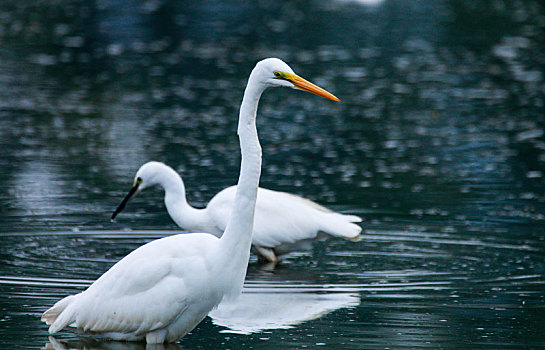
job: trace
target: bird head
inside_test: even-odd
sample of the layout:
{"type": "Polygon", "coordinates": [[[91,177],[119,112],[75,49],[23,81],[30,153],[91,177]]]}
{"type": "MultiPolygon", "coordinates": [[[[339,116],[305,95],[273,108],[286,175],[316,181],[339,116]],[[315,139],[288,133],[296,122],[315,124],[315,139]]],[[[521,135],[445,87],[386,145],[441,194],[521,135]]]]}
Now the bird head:
{"type": "Polygon", "coordinates": [[[111,219],[114,220],[117,215],[124,209],[128,201],[135,195],[146,188],[161,184],[164,186],[163,181],[169,172],[174,173],[174,177],[178,177],[174,170],[163,163],[154,161],[146,163],[140,167],[135,176],[133,186],[112,215],[111,219]]]}
{"type": "Polygon", "coordinates": [[[137,172],[135,176],[133,186],[137,187],[136,193],[140,192],[146,188],[161,184],[163,178],[165,173],[169,171],[174,171],[172,169],[163,163],[154,161],[150,161],[141,166],[137,172]]]}
{"type": "Polygon", "coordinates": [[[257,73],[257,79],[268,87],[288,87],[305,91],[327,98],[334,101],[340,101],[337,97],[325,90],[299,76],[283,61],[277,58],[267,58],[257,63],[254,72],[257,73]]]}

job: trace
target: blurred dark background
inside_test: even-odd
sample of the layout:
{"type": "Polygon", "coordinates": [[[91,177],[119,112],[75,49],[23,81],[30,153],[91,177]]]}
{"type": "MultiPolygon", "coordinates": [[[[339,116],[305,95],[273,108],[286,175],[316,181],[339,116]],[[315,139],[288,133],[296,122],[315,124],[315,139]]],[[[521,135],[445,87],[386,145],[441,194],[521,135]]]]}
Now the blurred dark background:
{"type": "Polygon", "coordinates": [[[5,1],[0,6],[0,114],[2,147],[0,189],[3,230],[40,229],[44,219],[59,229],[71,225],[95,227],[106,225],[100,211],[114,205],[109,197],[122,195],[140,164],[151,159],[161,160],[182,171],[194,200],[203,205],[213,192],[235,182],[238,171],[238,142],[233,133],[242,92],[248,75],[256,61],[274,55],[291,64],[296,71],[339,95],[344,103],[335,106],[288,90],[265,94],[259,122],[265,153],[263,185],[297,192],[328,204],[347,206],[355,210],[395,210],[407,214],[415,209],[455,212],[463,208],[481,217],[490,211],[529,220],[539,217],[543,202],[543,170],[545,159],[543,138],[544,68],[543,5],[536,1],[208,1],[5,1]],[[82,215],[93,212],[85,221],[66,222],[66,216],[82,215]]]}

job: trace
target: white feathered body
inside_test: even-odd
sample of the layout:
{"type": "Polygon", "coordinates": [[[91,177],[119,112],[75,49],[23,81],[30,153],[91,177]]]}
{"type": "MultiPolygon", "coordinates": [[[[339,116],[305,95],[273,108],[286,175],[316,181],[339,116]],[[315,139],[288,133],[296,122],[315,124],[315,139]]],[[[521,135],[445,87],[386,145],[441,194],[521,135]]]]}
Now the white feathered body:
{"type": "Polygon", "coordinates": [[[211,235],[195,233],[171,236],[153,241],[135,250],[117,263],[98,279],[86,291],[62,299],[44,314],[42,318],[50,326],[49,333],[54,333],[68,326],[85,333],[98,333],[115,340],[137,340],[146,339],[148,343],[171,342],[180,338],[193,329],[222,299],[224,295],[237,295],[243,283],[245,271],[234,273],[231,269],[227,275],[213,270],[220,268],[221,264],[210,264],[211,260],[218,262],[219,239],[211,235]]]}
{"type": "MultiPolygon", "coordinates": [[[[353,215],[346,215],[334,212],[310,200],[292,194],[260,188],[258,190],[255,212],[252,240],[254,246],[278,249],[280,251],[284,248],[302,241],[314,239],[321,233],[352,240],[357,238],[361,232],[361,227],[354,223],[361,222],[361,218],[353,215]]],[[[179,227],[189,230],[200,230],[220,237],[228,222],[234,203],[236,191],[236,186],[231,186],[221,191],[213,197],[205,209],[195,209],[188,211],[184,197],[179,206],[174,199],[165,201],[169,214],[179,227]]]]}

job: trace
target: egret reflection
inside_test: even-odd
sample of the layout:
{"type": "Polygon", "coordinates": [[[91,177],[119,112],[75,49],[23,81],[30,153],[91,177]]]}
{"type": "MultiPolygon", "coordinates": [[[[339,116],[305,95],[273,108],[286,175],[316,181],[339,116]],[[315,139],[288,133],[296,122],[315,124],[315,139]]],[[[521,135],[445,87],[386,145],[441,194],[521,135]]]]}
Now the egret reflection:
{"type": "Polygon", "coordinates": [[[175,343],[159,344],[147,344],[143,342],[131,342],[113,341],[99,340],[91,338],[82,338],[75,340],[60,340],[50,335],[49,341],[41,350],[123,350],[184,350],[180,345],[175,343]]]}
{"type": "Polygon", "coordinates": [[[289,287],[284,284],[256,283],[257,284],[246,285],[242,293],[235,301],[224,301],[214,310],[209,313],[213,323],[228,328],[222,332],[245,334],[257,333],[266,330],[291,328],[300,323],[318,318],[333,311],[345,308],[356,307],[361,303],[358,291],[345,288],[341,286],[302,285],[289,287]]]}

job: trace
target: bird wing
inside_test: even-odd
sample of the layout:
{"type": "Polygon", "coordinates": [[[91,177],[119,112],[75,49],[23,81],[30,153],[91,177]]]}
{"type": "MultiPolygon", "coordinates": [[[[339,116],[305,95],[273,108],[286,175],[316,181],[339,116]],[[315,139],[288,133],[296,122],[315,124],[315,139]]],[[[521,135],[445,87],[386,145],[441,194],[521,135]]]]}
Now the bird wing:
{"type": "Polygon", "coordinates": [[[201,288],[207,274],[206,255],[212,245],[216,244],[217,238],[207,234],[185,234],[166,237],[149,243],[132,252],[112,267],[85,291],[77,296],[71,306],[66,309],[72,322],[67,324],[86,331],[101,333],[108,332],[141,334],[162,328],[170,324],[184,312],[194,300],[202,297],[197,291],[201,288]]]}
{"type": "Polygon", "coordinates": [[[274,191],[265,189],[260,189],[256,206],[253,236],[256,245],[266,247],[276,247],[283,244],[293,243],[302,240],[315,238],[320,230],[323,214],[327,213],[331,213],[331,211],[309,200],[283,192],[274,191]]]}
{"type": "MultiPolygon", "coordinates": [[[[334,212],[310,200],[288,193],[259,188],[257,198],[252,241],[254,245],[265,247],[274,247],[284,244],[294,243],[301,240],[312,239],[321,231],[331,235],[349,238],[356,238],[362,229],[352,222],[362,221],[359,217],[351,215],[345,215],[334,212]]],[[[236,186],[232,186],[218,193],[210,202],[207,208],[212,219],[223,231],[228,223],[236,192],[236,186]]]]}

